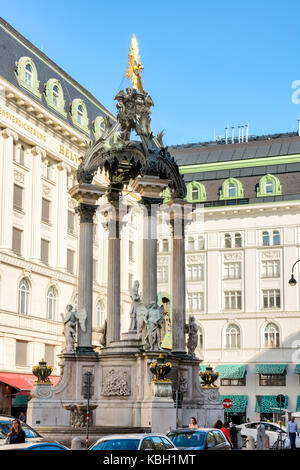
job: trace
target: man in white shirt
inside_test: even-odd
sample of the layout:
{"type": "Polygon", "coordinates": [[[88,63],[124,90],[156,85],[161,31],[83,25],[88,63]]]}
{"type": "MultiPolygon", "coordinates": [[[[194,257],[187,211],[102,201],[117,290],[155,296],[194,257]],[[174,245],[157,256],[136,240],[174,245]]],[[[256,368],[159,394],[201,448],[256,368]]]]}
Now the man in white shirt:
{"type": "Polygon", "coordinates": [[[300,433],[299,432],[299,429],[297,423],[295,422],[295,418],[296,417],[292,416],[290,421],[288,422],[287,431],[290,441],[292,451],[296,449],[295,440],[296,442],[296,434],[300,433]]]}

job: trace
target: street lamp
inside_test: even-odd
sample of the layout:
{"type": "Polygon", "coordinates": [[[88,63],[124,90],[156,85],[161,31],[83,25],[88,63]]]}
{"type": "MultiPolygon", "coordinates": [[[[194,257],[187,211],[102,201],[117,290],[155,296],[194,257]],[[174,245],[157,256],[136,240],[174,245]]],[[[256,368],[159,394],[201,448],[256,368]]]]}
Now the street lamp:
{"type": "Polygon", "coordinates": [[[294,264],[292,268],[292,272],[291,277],[289,281],[290,286],[294,287],[297,283],[297,281],[294,277],[294,274],[293,273],[295,265],[300,261],[300,260],[297,260],[294,264]]]}

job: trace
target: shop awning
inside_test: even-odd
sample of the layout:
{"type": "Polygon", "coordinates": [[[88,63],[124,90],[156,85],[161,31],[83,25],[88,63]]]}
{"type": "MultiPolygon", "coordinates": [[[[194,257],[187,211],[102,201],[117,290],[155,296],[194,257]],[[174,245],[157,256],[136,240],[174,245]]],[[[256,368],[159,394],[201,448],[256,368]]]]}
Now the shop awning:
{"type": "Polygon", "coordinates": [[[297,396],[297,397],[296,412],[300,411],[300,396],[297,396]]]}
{"type": "MultiPolygon", "coordinates": [[[[0,381],[6,384],[23,392],[29,392],[33,387],[33,383],[38,379],[32,374],[9,373],[0,372],[0,381]]],[[[49,378],[53,386],[57,384],[60,377],[58,376],[50,376],[49,378]]]]}
{"type": "Polygon", "coordinates": [[[20,394],[22,393],[20,391],[13,400],[12,403],[12,407],[27,407],[29,395],[20,394]]]}
{"type": "Polygon", "coordinates": [[[254,373],[258,374],[269,375],[276,375],[283,374],[286,372],[287,364],[257,364],[254,373]]]}
{"type": "Polygon", "coordinates": [[[231,399],[232,403],[232,407],[228,409],[224,408],[225,412],[229,414],[244,413],[246,412],[247,400],[248,395],[221,395],[220,398],[221,402],[226,398],[227,398],[231,399]]]}
{"type": "Polygon", "coordinates": [[[300,374],[300,364],[296,364],[296,366],[294,372],[294,373],[299,374],[300,374]]]}
{"type": "MultiPolygon", "coordinates": [[[[274,408],[279,409],[279,407],[276,399],[276,395],[265,395],[267,396],[262,396],[260,407],[257,401],[256,402],[255,412],[266,413],[272,413],[275,411],[274,408]]],[[[287,406],[287,401],[288,397],[286,395],[285,398],[284,403],[282,407],[284,410],[287,406]]]]}
{"type": "Polygon", "coordinates": [[[244,376],[246,372],[246,367],[248,366],[241,364],[243,365],[232,364],[228,365],[223,364],[216,366],[216,371],[219,372],[221,380],[222,379],[242,379],[244,376]]]}

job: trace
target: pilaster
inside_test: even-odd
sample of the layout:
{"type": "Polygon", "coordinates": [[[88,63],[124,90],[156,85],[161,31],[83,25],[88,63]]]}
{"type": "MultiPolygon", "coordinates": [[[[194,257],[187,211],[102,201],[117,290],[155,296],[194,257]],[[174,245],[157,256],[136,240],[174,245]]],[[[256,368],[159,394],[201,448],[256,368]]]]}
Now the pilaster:
{"type": "Polygon", "coordinates": [[[38,147],[31,148],[32,161],[31,184],[31,222],[30,226],[31,228],[30,232],[31,236],[30,251],[30,259],[39,263],[41,254],[41,228],[42,206],[42,159],[46,158],[46,152],[38,147]]]}
{"type": "Polygon", "coordinates": [[[67,170],[68,168],[66,164],[61,161],[57,166],[58,174],[57,181],[57,258],[56,263],[57,269],[66,270],[67,264],[67,249],[66,245],[67,229],[68,211],[67,188],[67,170]]]}

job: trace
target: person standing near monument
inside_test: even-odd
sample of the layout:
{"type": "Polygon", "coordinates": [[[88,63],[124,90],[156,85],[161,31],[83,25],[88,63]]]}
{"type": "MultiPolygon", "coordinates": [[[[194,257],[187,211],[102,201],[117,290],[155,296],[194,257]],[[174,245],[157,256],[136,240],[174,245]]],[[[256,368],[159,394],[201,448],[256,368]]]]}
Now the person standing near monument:
{"type": "Polygon", "coordinates": [[[296,439],[296,435],[299,435],[299,428],[296,422],[295,423],[295,418],[293,415],[290,420],[289,422],[288,420],[287,432],[289,437],[291,448],[291,450],[295,450],[296,448],[296,443],[295,445],[296,439]]]}

